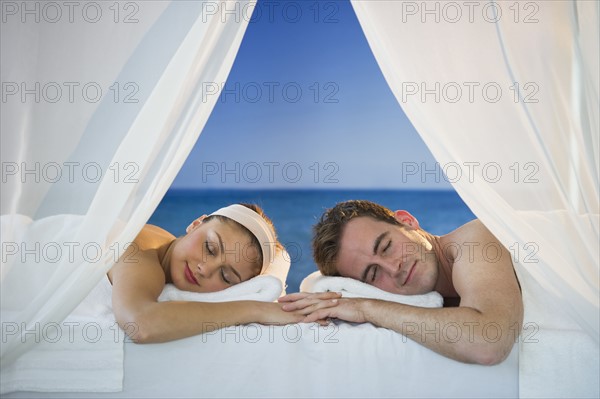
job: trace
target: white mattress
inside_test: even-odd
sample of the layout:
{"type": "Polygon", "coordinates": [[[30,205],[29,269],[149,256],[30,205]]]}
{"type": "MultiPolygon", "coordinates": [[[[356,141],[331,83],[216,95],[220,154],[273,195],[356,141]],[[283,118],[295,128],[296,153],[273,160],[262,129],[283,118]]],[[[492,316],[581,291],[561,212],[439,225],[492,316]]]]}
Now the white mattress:
{"type": "Polygon", "coordinates": [[[299,324],[287,326],[262,326],[254,324],[218,330],[212,333],[167,343],[142,345],[125,343],[125,366],[124,388],[123,392],[105,393],[59,392],[55,393],[15,392],[2,396],[9,398],[41,397],[46,398],[104,397],[108,398],[155,397],[445,397],[518,397],[518,349],[517,344],[505,362],[495,366],[468,365],[445,358],[417,344],[394,332],[367,324],[359,325],[341,323],[325,329],[314,324],[299,324]]]}

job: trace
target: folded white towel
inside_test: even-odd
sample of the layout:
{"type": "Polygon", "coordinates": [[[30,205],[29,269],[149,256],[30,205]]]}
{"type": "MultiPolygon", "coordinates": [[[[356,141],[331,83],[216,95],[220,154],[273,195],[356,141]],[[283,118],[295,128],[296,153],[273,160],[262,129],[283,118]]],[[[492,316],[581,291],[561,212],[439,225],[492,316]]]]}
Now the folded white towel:
{"type": "MultiPolygon", "coordinates": [[[[116,392],[122,390],[123,378],[123,331],[118,328],[111,307],[111,284],[105,276],[77,308],[65,320],[41,325],[37,324],[29,328],[28,339],[35,339],[37,344],[14,362],[1,370],[0,394],[14,391],[61,392],[116,392]]],[[[17,323],[11,323],[10,327],[21,328],[17,323]]]]}
{"type": "Polygon", "coordinates": [[[306,277],[301,284],[299,289],[303,292],[320,292],[333,291],[342,293],[342,297],[355,298],[364,298],[377,299],[421,307],[435,308],[443,306],[443,298],[439,293],[434,291],[421,295],[403,295],[390,293],[352,278],[324,276],[318,271],[306,277]]]}
{"type": "Polygon", "coordinates": [[[243,300],[252,300],[266,302],[270,302],[274,301],[281,295],[283,287],[281,282],[278,278],[268,275],[261,275],[221,291],[210,293],[198,293],[180,290],[170,283],[166,285],[158,299],[160,301],[186,301],[209,302],[221,302],[243,300]]]}

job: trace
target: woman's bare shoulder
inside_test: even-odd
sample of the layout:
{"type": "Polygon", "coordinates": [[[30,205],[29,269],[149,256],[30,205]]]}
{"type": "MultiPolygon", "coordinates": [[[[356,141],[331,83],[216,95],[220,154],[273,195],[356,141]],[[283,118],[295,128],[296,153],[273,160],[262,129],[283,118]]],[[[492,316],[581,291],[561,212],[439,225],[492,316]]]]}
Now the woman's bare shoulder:
{"type": "Polygon", "coordinates": [[[149,224],[146,224],[135,238],[134,242],[137,246],[139,250],[157,249],[173,241],[176,237],[167,231],[157,226],[149,224]]]}
{"type": "MultiPolygon", "coordinates": [[[[126,250],[112,268],[108,272],[109,279],[114,286],[114,279],[115,275],[128,276],[136,275],[135,280],[142,278],[145,280],[150,280],[156,279],[161,289],[164,285],[165,281],[164,271],[161,264],[162,257],[166,249],[175,237],[167,231],[157,226],[146,224],[136,237],[131,245],[127,246],[126,250]]],[[[146,282],[145,286],[150,285],[146,282]]]]}

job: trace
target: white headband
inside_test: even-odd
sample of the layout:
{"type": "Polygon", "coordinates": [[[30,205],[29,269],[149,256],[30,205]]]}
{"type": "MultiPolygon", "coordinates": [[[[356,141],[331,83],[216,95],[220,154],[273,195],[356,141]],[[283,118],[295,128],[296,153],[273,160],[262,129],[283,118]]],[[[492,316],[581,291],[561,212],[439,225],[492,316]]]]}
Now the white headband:
{"type": "Polygon", "coordinates": [[[267,223],[264,218],[254,211],[242,205],[234,204],[229,206],[219,209],[208,216],[217,215],[223,216],[233,220],[245,227],[256,237],[261,247],[263,258],[263,263],[261,269],[261,275],[265,271],[275,258],[275,253],[276,241],[273,233],[270,227],[267,223]]]}

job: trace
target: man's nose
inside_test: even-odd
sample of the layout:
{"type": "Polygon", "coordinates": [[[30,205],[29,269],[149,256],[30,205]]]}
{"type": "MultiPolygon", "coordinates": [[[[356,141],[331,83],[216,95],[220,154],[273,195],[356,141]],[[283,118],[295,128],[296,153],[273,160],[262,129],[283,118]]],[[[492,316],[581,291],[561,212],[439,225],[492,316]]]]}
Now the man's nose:
{"type": "Polygon", "coordinates": [[[394,259],[382,259],[377,263],[379,263],[381,268],[386,272],[393,277],[397,276],[400,273],[401,269],[401,263],[398,261],[394,259]]]}

